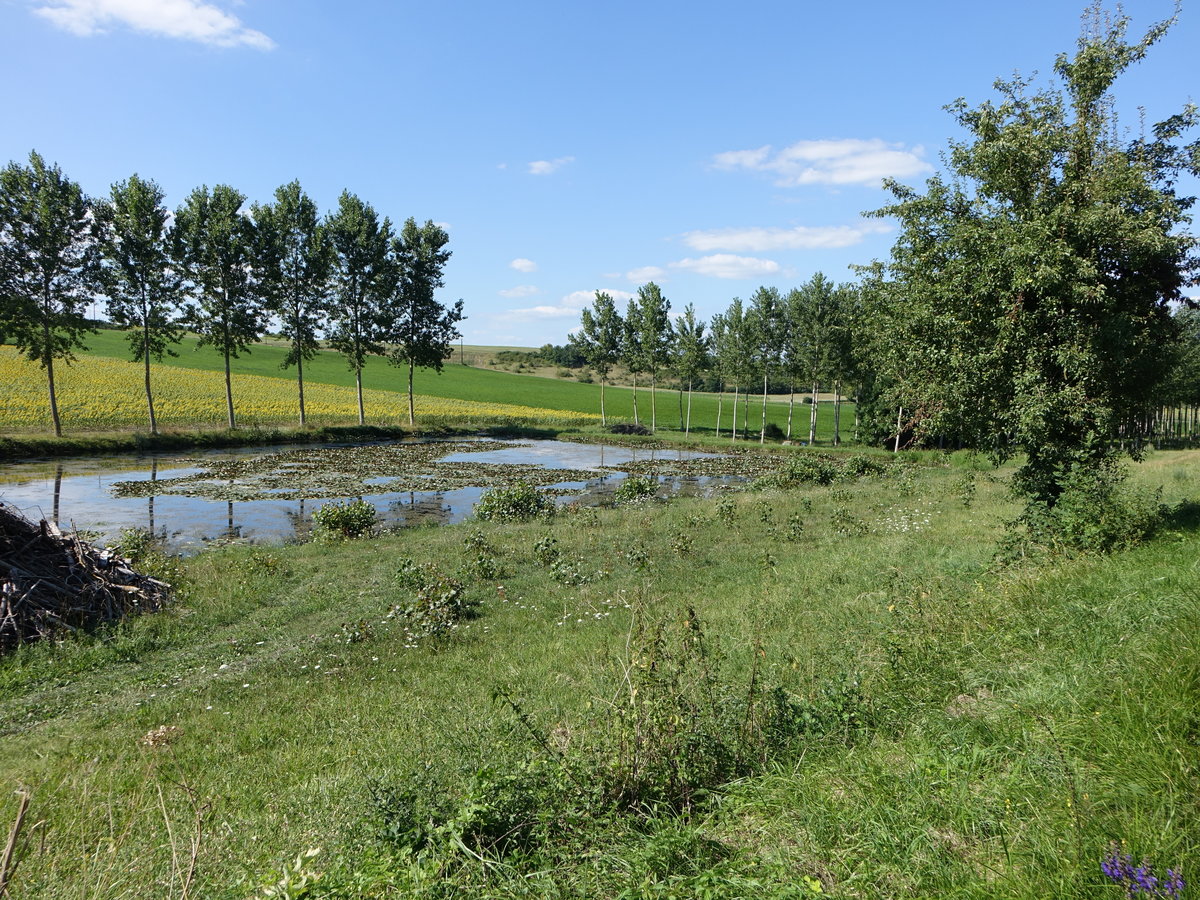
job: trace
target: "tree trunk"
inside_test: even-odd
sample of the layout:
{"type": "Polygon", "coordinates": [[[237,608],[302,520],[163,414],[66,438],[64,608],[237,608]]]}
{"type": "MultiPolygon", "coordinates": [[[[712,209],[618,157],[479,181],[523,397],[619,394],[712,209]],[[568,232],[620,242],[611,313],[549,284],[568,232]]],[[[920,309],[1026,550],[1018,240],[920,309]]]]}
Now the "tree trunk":
{"type": "Polygon", "coordinates": [[[224,350],[224,370],[226,393],[228,426],[231,430],[236,427],[231,385],[231,371],[230,354],[227,343],[224,350]]]}
{"type": "Polygon", "coordinates": [[[768,376],[764,370],[763,384],[762,407],[762,417],[760,437],[760,445],[765,444],[765,432],[767,408],[767,398],[768,376]]]}
{"type": "Polygon", "coordinates": [[[689,379],[688,384],[688,395],[687,410],[685,426],[685,435],[690,435],[690,423],[692,403],[692,383],[689,379]]]}
{"type": "Polygon", "coordinates": [[[731,441],[737,441],[737,419],[738,397],[740,386],[735,383],[735,390],[732,413],[732,428],[731,441]]]}
{"type": "Polygon", "coordinates": [[[787,432],[786,436],[789,441],[792,437],[793,418],[794,398],[794,380],[789,383],[789,401],[787,421],[787,432]]]}
{"type": "Polygon", "coordinates": [[[409,422],[410,426],[415,426],[414,390],[413,386],[415,365],[414,361],[410,359],[408,367],[408,383],[407,387],[408,395],[409,422]]]}
{"type": "Polygon", "coordinates": [[[856,391],[854,399],[855,407],[854,430],[854,439],[855,443],[860,443],[860,408],[858,391],[856,391]]]}
{"type": "MultiPolygon", "coordinates": [[[[300,422],[300,428],[306,427],[306,415],[304,393],[303,370],[303,354],[302,349],[299,344],[299,339],[297,336],[294,346],[296,357],[298,377],[298,391],[300,422]]],[[[295,316],[293,325],[295,334],[299,335],[301,327],[298,314],[295,316]]]]}
{"type": "Polygon", "coordinates": [[[49,402],[55,437],[61,437],[62,433],[60,418],[57,404],[53,363],[54,359],[50,348],[49,327],[45,328],[46,351],[43,357],[48,379],[49,402]]]}
{"type": "Polygon", "coordinates": [[[656,432],[656,373],[652,373],[651,386],[652,410],[652,416],[651,433],[656,432]]]}
{"type": "Polygon", "coordinates": [[[602,420],[602,426],[607,426],[605,406],[605,379],[602,375],[600,383],[600,408],[602,420]]]}
{"type": "Polygon", "coordinates": [[[148,407],[148,411],[151,433],[158,434],[155,410],[151,388],[151,370],[149,353],[144,349],[143,357],[144,365],[144,386],[148,407]]]}
{"type": "Polygon", "coordinates": [[[679,420],[679,430],[685,430],[683,403],[683,395],[684,391],[682,382],[680,382],[678,390],[679,420]]]}
{"type": "Polygon", "coordinates": [[[365,420],[362,385],[361,374],[361,368],[356,368],[355,372],[356,376],[357,403],[358,405],[358,423],[360,426],[365,424],[365,420]]]}
{"type": "Polygon", "coordinates": [[[810,446],[815,444],[815,440],[817,424],[817,414],[819,399],[819,382],[815,380],[812,387],[810,413],[810,422],[808,442],[810,446]]]}
{"type": "Polygon", "coordinates": [[[633,393],[632,398],[633,408],[633,412],[635,424],[640,424],[637,399],[637,378],[635,373],[633,376],[633,393]]]}
{"type": "Polygon", "coordinates": [[[840,445],[840,410],[841,402],[840,389],[841,383],[839,378],[834,383],[834,430],[833,443],[835,447],[840,445]]]}
{"type": "Polygon", "coordinates": [[[901,427],[903,412],[903,407],[901,406],[898,412],[896,427],[896,433],[893,452],[898,453],[900,445],[901,433],[901,427]]]}
{"type": "Polygon", "coordinates": [[[723,402],[725,390],[724,384],[722,380],[719,396],[716,425],[716,437],[720,438],[720,424],[723,407],[723,402]]]}

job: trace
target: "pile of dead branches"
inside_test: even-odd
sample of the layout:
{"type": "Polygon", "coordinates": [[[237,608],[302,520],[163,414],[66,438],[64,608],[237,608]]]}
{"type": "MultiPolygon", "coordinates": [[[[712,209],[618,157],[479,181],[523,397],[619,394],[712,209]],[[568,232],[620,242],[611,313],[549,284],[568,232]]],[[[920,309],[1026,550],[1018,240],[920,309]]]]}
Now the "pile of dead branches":
{"type": "Polygon", "coordinates": [[[56,526],[44,520],[36,525],[12,508],[0,502],[0,654],[9,651],[22,642],[56,636],[161,608],[168,600],[170,585],[135,571],[128,560],[113,551],[96,548],[74,534],[63,534],[56,526]]]}

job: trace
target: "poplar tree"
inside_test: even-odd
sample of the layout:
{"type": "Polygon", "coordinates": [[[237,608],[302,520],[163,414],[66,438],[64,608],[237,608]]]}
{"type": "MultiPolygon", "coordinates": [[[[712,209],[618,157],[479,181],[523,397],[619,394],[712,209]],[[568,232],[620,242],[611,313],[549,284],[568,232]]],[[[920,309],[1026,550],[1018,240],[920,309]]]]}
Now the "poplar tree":
{"type": "Polygon", "coordinates": [[[450,239],[444,229],[429,220],[419,227],[411,217],[404,222],[399,235],[391,241],[391,259],[390,286],[385,303],[382,337],[392,346],[388,359],[395,365],[408,367],[407,385],[409,425],[415,424],[414,395],[414,372],[416,367],[432,368],[440,374],[444,362],[451,354],[453,341],[460,336],[456,324],[464,318],[462,299],[448,308],[436,300],[434,292],[444,284],[443,272],[452,252],[444,248],[450,239]]]}
{"type": "MultiPolygon", "coordinates": [[[[1196,240],[1184,230],[1193,198],[1175,193],[1179,173],[1200,171],[1200,142],[1183,145],[1180,135],[1198,123],[1193,105],[1131,139],[1120,136],[1110,89],[1167,32],[1173,20],[1154,25],[1137,42],[1126,41],[1127,16],[1109,19],[1094,5],[1074,55],[1061,54],[1053,67],[1062,87],[1034,90],[1030,79],[998,80],[998,99],[972,107],[962,99],[948,107],[968,137],[949,146],[949,180],[933,176],[922,192],[889,181],[894,202],[876,213],[897,218],[900,236],[880,276],[884,283],[876,313],[883,325],[908,323],[896,332],[907,340],[891,362],[913,396],[918,436],[956,431],[1000,460],[1024,453],[1013,486],[1027,500],[1026,521],[1046,520],[1068,488],[1100,501],[1117,482],[1115,463],[1122,435],[1135,437],[1125,445],[1136,456],[1139,429],[1169,368],[1176,322],[1170,310],[1197,275],[1196,240]]],[[[1084,505],[1095,516],[1096,501],[1084,505]]]]}
{"type": "Polygon", "coordinates": [[[265,311],[257,293],[257,261],[255,229],[252,221],[241,212],[246,196],[228,185],[216,185],[210,193],[206,185],[195,189],[176,212],[174,228],[174,252],[192,299],[185,307],[185,321],[198,334],[200,346],[210,345],[223,354],[228,426],[232,429],[236,424],[231,381],[231,361],[260,339],[265,326],[265,311]]]}
{"type": "Polygon", "coordinates": [[[582,309],[580,330],[570,336],[571,342],[578,347],[588,364],[600,377],[600,408],[603,425],[607,425],[605,402],[605,387],[609,372],[621,359],[625,326],[612,298],[607,292],[597,291],[591,309],[582,309]]]}
{"type": "Polygon", "coordinates": [[[110,201],[97,204],[96,216],[100,229],[103,264],[99,274],[102,288],[107,297],[106,309],[112,322],[130,330],[127,335],[133,361],[142,363],[144,386],[151,433],[157,434],[157,420],[151,382],[151,361],[178,354],[171,348],[180,341],[184,328],[178,317],[178,308],[182,293],[182,281],[171,256],[170,212],[165,203],[163,190],[153,180],[145,180],[134,174],[127,180],[112,185],[110,201]]]}
{"type": "Polygon", "coordinates": [[[362,371],[369,355],[383,353],[383,313],[388,294],[390,271],[389,253],[392,231],[390,222],[386,217],[381,221],[372,207],[350,192],[344,190],[339,199],[338,211],[328,218],[326,224],[335,252],[334,301],[329,343],[344,356],[356,379],[359,425],[365,424],[362,388],[362,371]]]}
{"type": "Polygon", "coordinates": [[[680,379],[681,388],[686,383],[688,397],[686,419],[681,424],[685,434],[690,434],[693,384],[708,368],[709,358],[710,337],[705,332],[705,323],[696,317],[694,305],[690,303],[684,308],[684,314],[675,318],[673,343],[675,355],[675,366],[680,379]]]}
{"type": "Polygon", "coordinates": [[[62,436],[55,381],[55,360],[71,363],[74,349],[84,349],[84,335],[92,329],[84,312],[92,298],[98,255],[91,204],[78,185],[66,177],[58,166],[48,166],[39,154],[31,151],[27,167],[13,161],[0,172],[0,334],[46,371],[50,411],[55,435],[62,436]]]}
{"type": "Polygon", "coordinates": [[[672,333],[669,316],[670,302],[663,295],[658,285],[651,281],[638,289],[635,308],[636,316],[633,326],[638,333],[637,348],[641,370],[649,373],[651,380],[651,393],[652,413],[651,431],[656,431],[656,386],[658,373],[670,363],[672,333]]]}
{"type": "Polygon", "coordinates": [[[257,231],[264,292],[269,310],[279,318],[281,334],[290,342],[288,352],[281,364],[283,369],[295,365],[297,374],[299,425],[306,426],[303,362],[313,359],[320,349],[319,336],[328,317],[329,295],[334,257],[333,243],[320,219],[316,204],[302,189],[300,183],[295,180],[276,189],[273,203],[251,207],[257,231]]]}
{"type": "Polygon", "coordinates": [[[779,363],[783,354],[787,336],[785,312],[778,289],[771,287],[760,287],[752,297],[748,317],[748,338],[751,342],[754,364],[762,376],[762,416],[760,436],[760,444],[765,443],[768,384],[772,367],[779,363]]]}

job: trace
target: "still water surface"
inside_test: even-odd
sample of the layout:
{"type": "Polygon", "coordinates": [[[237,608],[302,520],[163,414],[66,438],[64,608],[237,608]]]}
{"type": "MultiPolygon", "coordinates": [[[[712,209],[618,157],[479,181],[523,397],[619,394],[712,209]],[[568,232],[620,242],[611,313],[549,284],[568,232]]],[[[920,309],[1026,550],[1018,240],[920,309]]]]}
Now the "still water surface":
{"type": "MultiPolygon", "coordinates": [[[[112,542],[126,528],[147,528],[162,539],[170,553],[193,553],[212,543],[236,540],[258,543],[276,543],[305,539],[311,529],[311,512],[332,499],[288,499],[218,500],[164,493],[155,496],[115,497],[111,486],[120,481],[167,481],[203,472],[211,462],[279,453],[279,446],[175,455],[74,459],[6,464],[0,468],[0,501],[18,509],[33,521],[44,519],[94,534],[99,543],[112,542]]],[[[656,450],[550,441],[510,441],[491,451],[482,446],[478,452],[450,452],[438,459],[443,463],[469,463],[477,470],[485,470],[488,464],[536,466],[540,468],[596,472],[589,480],[555,482],[550,489],[575,492],[559,498],[559,503],[602,505],[626,476],[619,467],[636,462],[711,458],[715,455],[681,450],[656,450]]],[[[491,480],[480,476],[480,485],[446,490],[368,492],[374,481],[381,488],[388,479],[366,477],[362,497],[375,506],[384,527],[458,523],[469,516],[491,480]]],[[[661,477],[662,492],[682,494],[702,493],[720,483],[738,479],[727,476],[661,477]]],[[[321,446],[308,449],[319,461],[334,448],[321,446]]]]}

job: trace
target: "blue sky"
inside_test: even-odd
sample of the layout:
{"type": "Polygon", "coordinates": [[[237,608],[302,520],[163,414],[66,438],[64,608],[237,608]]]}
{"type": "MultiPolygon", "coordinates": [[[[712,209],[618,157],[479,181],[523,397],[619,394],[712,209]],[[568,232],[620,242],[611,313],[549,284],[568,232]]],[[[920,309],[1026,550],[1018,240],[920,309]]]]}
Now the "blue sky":
{"type": "MultiPolygon", "coordinates": [[[[293,177],[328,211],[346,187],[398,222],[410,216],[443,223],[452,241],[443,300],[465,299],[467,342],[527,345],[563,342],[597,288],[623,298],[655,279],[678,313],[689,301],[706,318],[763,284],[789,289],[820,270],[835,280],[850,280],[849,265],[886,257],[894,235],[888,223],[860,215],[886,202],[881,176],[920,185],[957,129],[942,107],[961,95],[973,103],[990,98],[996,77],[1041,72],[1048,82],[1056,53],[1074,49],[1083,8],[1079,0],[1013,0],[1003,3],[922,2],[608,2],[604,4],[259,0],[0,0],[0,74],[9,86],[0,133],[0,160],[23,160],[35,148],[95,195],[134,172],[159,181],[173,207],[199,184],[229,183],[260,203],[293,177]]],[[[1124,124],[1136,129],[1139,105],[1154,122],[1197,98],[1196,48],[1200,47],[1200,6],[1195,6],[1116,90],[1124,124]]],[[[1136,34],[1173,12],[1171,0],[1127,2],[1136,34]]]]}

